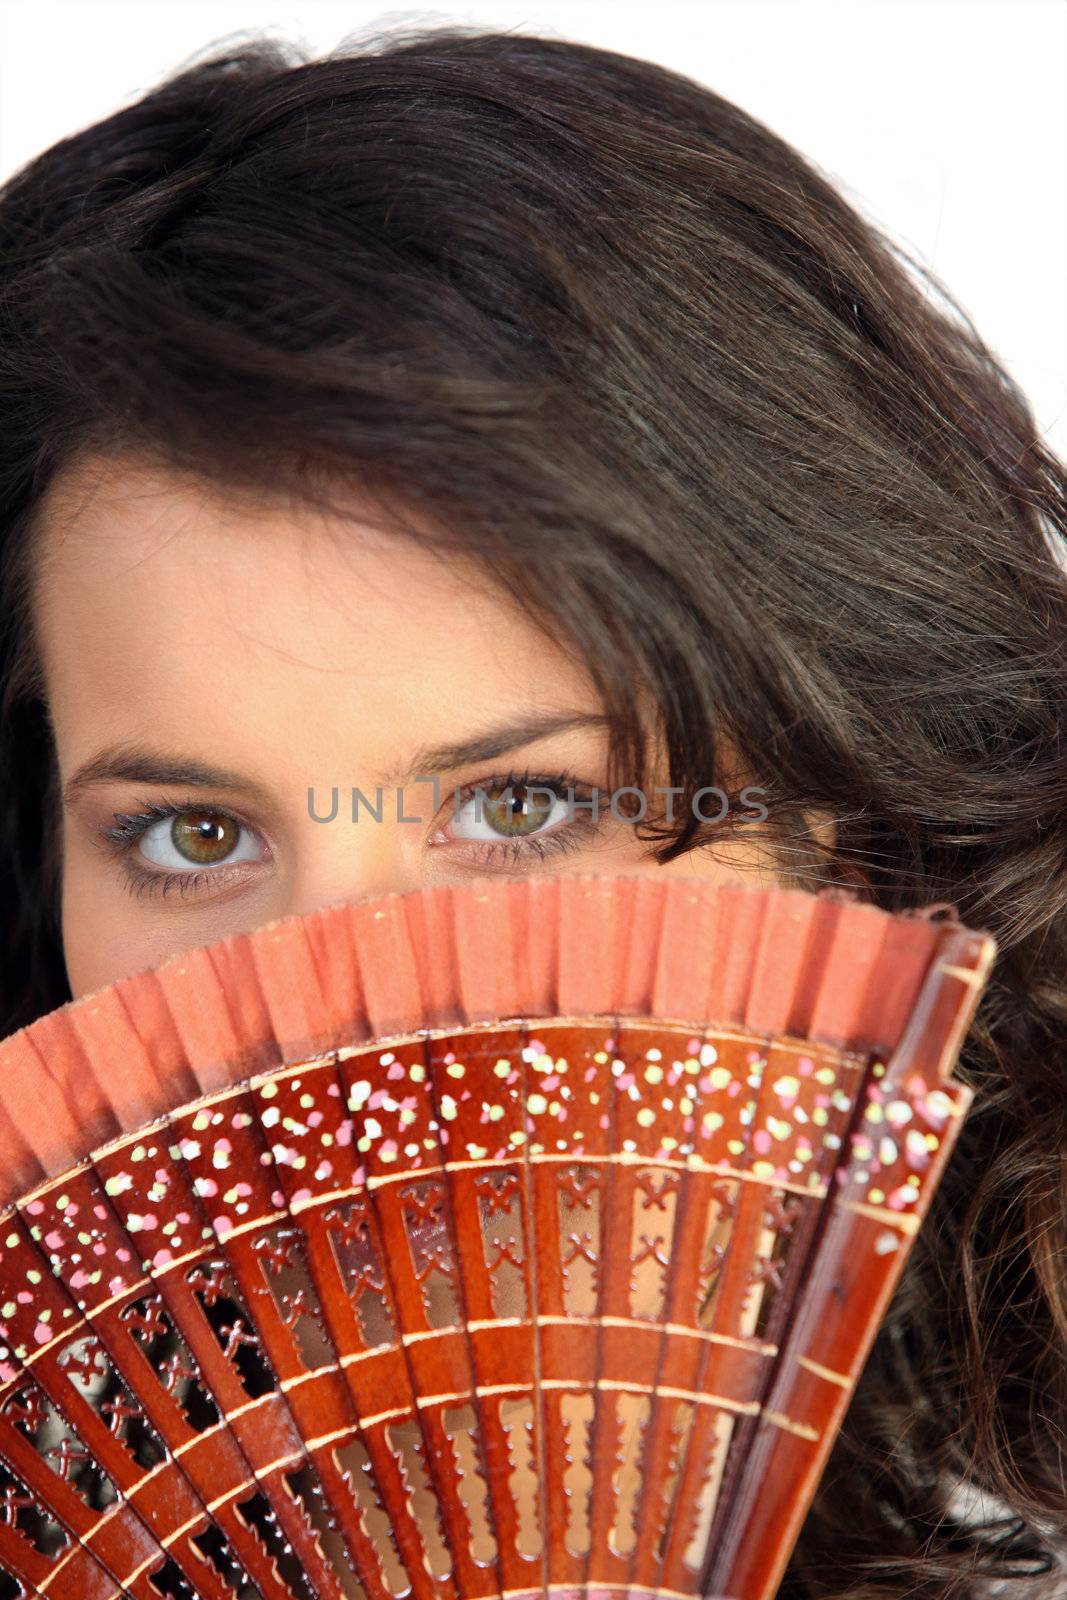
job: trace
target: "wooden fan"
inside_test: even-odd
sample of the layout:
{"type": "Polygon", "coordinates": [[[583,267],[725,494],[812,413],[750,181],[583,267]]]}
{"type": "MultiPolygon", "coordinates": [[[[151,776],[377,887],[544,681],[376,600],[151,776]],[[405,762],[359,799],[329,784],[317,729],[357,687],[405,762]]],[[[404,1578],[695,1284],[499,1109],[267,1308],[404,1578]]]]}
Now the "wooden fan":
{"type": "Polygon", "coordinates": [[[727,1600],[771,1600],[876,1332],[972,1098],[950,1074],[994,956],[994,941],[934,912],[890,915],[841,893],[710,885],[695,878],[586,875],[479,881],[335,906],[215,943],[68,1004],[0,1043],[0,1595],[70,1600],[373,1600],[560,1595],[712,1595],[727,1600]]]}

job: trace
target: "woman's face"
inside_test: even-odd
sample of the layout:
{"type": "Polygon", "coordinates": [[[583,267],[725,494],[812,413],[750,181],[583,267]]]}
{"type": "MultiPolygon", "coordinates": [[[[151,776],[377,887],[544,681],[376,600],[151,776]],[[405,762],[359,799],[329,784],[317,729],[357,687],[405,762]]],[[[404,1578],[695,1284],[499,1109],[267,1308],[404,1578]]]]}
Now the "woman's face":
{"type": "Polygon", "coordinates": [[[348,898],[466,879],[476,874],[621,870],[772,881],[758,826],[660,866],[628,822],[609,813],[606,728],[586,673],[466,561],[439,559],[401,538],[276,507],[240,505],[191,480],[142,463],[95,460],[56,480],[43,506],[35,604],[63,795],[62,925],[68,978],[75,998],[202,943],[348,898]],[[532,783],[572,782],[579,800],[600,788],[600,819],[560,798],[517,790],[511,811],[500,791],[511,773],[532,783]],[[487,791],[479,816],[473,786],[487,791]],[[363,794],[352,821],[352,789],[363,794]]]}

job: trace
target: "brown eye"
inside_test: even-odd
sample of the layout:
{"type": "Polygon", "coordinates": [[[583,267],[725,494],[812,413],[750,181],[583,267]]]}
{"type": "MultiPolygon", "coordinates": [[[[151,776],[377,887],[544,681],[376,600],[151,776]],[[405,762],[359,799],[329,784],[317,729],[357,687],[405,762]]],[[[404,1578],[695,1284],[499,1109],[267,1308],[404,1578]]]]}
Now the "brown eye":
{"type": "Polygon", "coordinates": [[[142,832],[137,845],[138,852],[155,866],[177,872],[231,865],[238,861],[255,861],[263,858],[255,833],[227,813],[207,808],[189,808],[161,818],[142,832]]]}
{"type": "Polygon", "coordinates": [[[474,793],[459,807],[453,824],[454,836],[459,839],[520,839],[543,831],[548,824],[565,820],[568,810],[567,797],[556,792],[554,786],[534,784],[513,784],[509,792],[506,785],[486,786],[482,794],[474,793]]]}
{"type": "Polygon", "coordinates": [[[232,819],[207,811],[180,813],[173,818],[171,828],[171,842],[178,851],[191,862],[200,865],[215,864],[225,859],[234,849],[240,834],[240,826],[232,819]]]}

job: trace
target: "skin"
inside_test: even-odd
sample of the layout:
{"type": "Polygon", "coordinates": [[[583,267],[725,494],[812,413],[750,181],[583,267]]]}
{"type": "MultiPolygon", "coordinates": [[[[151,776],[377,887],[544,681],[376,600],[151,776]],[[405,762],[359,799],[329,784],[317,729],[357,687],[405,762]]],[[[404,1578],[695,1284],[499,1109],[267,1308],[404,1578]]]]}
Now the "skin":
{"type": "Polygon", "coordinates": [[[475,568],[348,520],[328,528],[321,516],[273,503],[232,499],[187,476],[135,459],[89,458],[57,477],[42,504],[34,607],[62,788],[62,925],[71,995],[79,997],[194,946],[346,899],[467,879],[478,874],[623,870],[764,883],[776,881],[756,822],[740,835],[659,866],[627,822],[608,813],[607,728],[593,722],[530,738],[495,758],[447,764],[424,759],[430,749],[536,716],[597,716],[600,705],[577,658],[544,634],[475,568]],[[535,831],[517,837],[490,785],[503,786],[510,771],[537,778],[571,774],[580,796],[599,786],[603,821],[594,832],[587,809],[568,822],[565,800],[525,796],[535,831]],[[169,768],[181,760],[229,770],[228,783],[157,781],[135,770],[117,776],[86,769],[116,747],[150,750],[169,768]],[[102,836],[121,814],[143,813],[147,802],[184,807],[185,832],[174,842],[172,818],[157,820],[122,852],[102,836]],[[351,821],[350,790],[357,786],[372,803],[383,786],[383,819],[351,821]],[[407,767],[441,782],[436,811],[430,784],[404,785],[402,823],[396,803],[397,772],[407,767]],[[456,814],[454,791],[477,783],[490,792],[480,823],[469,796],[456,814]],[[333,785],[340,791],[336,820],[316,823],[309,814],[309,785],[317,815],[329,815],[333,785]],[[530,838],[551,844],[567,832],[576,848],[535,853],[530,838]]]}

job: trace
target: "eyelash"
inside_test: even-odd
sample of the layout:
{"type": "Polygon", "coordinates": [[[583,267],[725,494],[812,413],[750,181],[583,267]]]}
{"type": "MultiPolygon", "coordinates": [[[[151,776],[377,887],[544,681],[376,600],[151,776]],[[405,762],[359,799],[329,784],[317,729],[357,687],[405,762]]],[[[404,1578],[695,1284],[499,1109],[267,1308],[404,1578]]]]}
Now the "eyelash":
{"type": "MultiPolygon", "coordinates": [[[[130,892],[139,898],[145,895],[165,895],[174,889],[181,897],[194,896],[209,884],[227,880],[226,865],[200,871],[176,872],[140,867],[132,857],[137,841],[157,822],[190,811],[205,811],[228,820],[256,835],[257,830],[237,813],[225,807],[213,807],[196,800],[165,799],[140,801],[140,811],[114,813],[115,824],[99,830],[105,846],[120,858],[130,892]]],[[[593,835],[602,823],[591,818],[555,827],[550,833],[511,840],[453,841],[482,865],[514,864],[532,857],[542,861],[550,855],[580,848],[583,835],[593,835]]],[[[458,790],[460,805],[470,799],[479,788],[485,791],[532,786],[551,790],[563,801],[572,789],[576,802],[590,799],[594,790],[566,771],[550,777],[528,771],[498,775],[465,785],[458,790]]]]}

